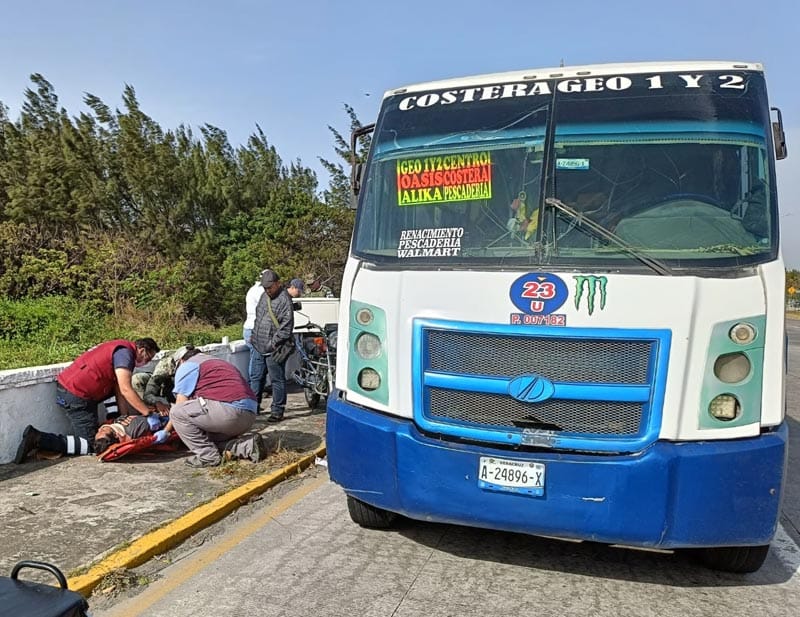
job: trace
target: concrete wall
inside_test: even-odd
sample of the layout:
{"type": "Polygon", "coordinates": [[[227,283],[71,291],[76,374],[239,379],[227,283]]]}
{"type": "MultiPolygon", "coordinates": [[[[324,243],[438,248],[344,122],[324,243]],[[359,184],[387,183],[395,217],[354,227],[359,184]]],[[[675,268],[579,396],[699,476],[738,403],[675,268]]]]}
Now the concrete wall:
{"type": "MultiPolygon", "coordinates": [[[[65,414],[55,403],[55,378],[69,363],[52,365],[0,371],[0,464],[12,462],[24,428],[30,424],[43,431],[64,434],[70,432],[70,424],[65,414]]],[[[296,326],[311,322],[321,325],[337,322],[339,307],[339,298],[301,298],[302,308],[294,313],[296,326]]],[[[222,343],[203,346],[203,351],[234,364],[247,379],[248,375],[249,350],[241,339],[230,343],[224,339],[222,343]]],[[[299,358],[296,354],[287,360],[286,375],[289,388],[293,382],[292,375],[299,365],[299,358]]],[[[150,365],[136,370],[151,370],[159,359],[175,350],[162,350],[150,365]]],[[[99,409],[100,421],[104,420],[105,411],[101,404],[99,409]]]]}
{"type": "MultiPolygon", "coordinates": [[[[70,363],[0,371],[0,463],[10,463],[13,459],[24,428],[30,424],[41,430],[62,434],[70,432],[70,424],[65,413],[55,403],[55,380],[58,373],[70,363]]],[[[241,339],[230,343],[212,344],[201,347],[204,352],[234,364],[246,378],[250,352],[241,339]]],[[[140,370],[152,369],[159,358],[175,350],[164,350],[158,354],[153,362],[140,370]]],[[[287,379],[291,379],[289,367],[287,365],[287,379]]],[[[104,419],[104,411],[101,405],[100,416],[104,419]]]]}

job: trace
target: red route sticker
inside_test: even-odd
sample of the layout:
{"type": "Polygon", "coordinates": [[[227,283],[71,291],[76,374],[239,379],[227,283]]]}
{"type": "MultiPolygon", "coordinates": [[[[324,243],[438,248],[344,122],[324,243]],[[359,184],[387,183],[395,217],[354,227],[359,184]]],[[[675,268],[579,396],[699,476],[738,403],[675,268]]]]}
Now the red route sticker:
{"type": "Polygon", "coordinates": [[[464,153],[397,160],[397,175],[398,204],[402,206],[444,203],[492,198],[491,152],[464,153]]]}

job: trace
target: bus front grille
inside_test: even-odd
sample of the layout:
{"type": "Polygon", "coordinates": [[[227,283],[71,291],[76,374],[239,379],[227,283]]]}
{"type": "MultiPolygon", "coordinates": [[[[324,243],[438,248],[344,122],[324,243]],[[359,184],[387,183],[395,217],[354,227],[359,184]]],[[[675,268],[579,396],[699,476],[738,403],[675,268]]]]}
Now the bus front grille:
{"type": "Polygon", "coordinates": [[[554,399],[534,405],[526,404],[508,396],[492,394],[430,388],[430,406],[428,412],[432,418],[480,425],[510,427],[517,429],[544,429],[589,434],[622,435],[635,435],[639,432],[643,406],[639,403],[602,401],[579,401],[554,399]]]}
{"type": "Polygon", "coordinates": [[[550,447],[585,448],[589,450],[626,450],[657,438],[663,401],[670,336],[670,331],[578,328],[512,328],[508,326],[420,320],[416,325],[415,354],[420,369],[415,384],[415,417],[422,428],[444,435],[505,443],[527,443],[531,434],[543,432],[554,437],[548,438],[550,447]],[[550,393],[534,400],[527,399],[514,390],[514,381],[528,379],[549,383],[550,393]]]}
{"type": "Polygon", "coordinates": [[[498,376],[512,376],[534,372],[554,381],[568,382],[623,384],[647,384],[648,370],[654,342],[649,340],[580,339],[561,337],[516,337],[427,330],[427,344],[429,356],[428,370],[447,373],[498,376]]]}

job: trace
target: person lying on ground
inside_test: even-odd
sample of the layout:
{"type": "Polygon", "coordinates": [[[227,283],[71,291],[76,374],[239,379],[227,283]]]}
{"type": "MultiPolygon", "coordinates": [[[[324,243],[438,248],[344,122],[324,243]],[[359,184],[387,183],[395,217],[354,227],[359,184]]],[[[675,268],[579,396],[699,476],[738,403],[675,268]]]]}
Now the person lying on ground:
{"type": "Polygon", "coordinates": [[[154,444],[165,443],[172,429],[168,414],[161,412],[147,416],[136,415],[120,417],[111,423],[101,424],[95,436],[95,453],[99,455],[116,443],[125,443],[151,434],[156,436],[154,444]]]}
{"type": "Polygon", "coordinates": [[[15,464],[21,464],[32,450],[39,448],[53,452],[69,455],[85,455],[93,453],[94,439],[99,427],[97,404],[114,395],[124,415],[140,414],[146,416],[160,409],[168,410],[168,406],[161,404],[151,406],[145,403],[132,388],[131,379],[134,368],[146,365],[160,349],[152,338],[143,338],[135,341],[118,339],[105,342],[83,353],[58,375],[56,386],[56,403],[66,414],[71,426],[71,432],[65,435],[42,432],[29,425],[25,428],[15,456],[15,464]]]}

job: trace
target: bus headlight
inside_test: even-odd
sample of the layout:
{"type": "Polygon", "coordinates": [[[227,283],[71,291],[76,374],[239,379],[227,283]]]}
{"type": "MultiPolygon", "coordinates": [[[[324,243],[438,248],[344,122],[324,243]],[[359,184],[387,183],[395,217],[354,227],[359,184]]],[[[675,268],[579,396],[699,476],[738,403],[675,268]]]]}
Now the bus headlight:
{"type": "Polygon", "coordinates": [[[741,412],[741,408],[739,402],[736,397],[730,394],[722,394],[715,397],[709,404],[709,413],[715,418],[719,420],[727,421],[735,419],[741,412]]]}
{"type": "Polygon", "coordinates": [[[355,315],[355,319],[358,324],[362,326],[368,326],[373,322],[374,318],[373,312],[368,308],[362,308],[357,311],[355,315]]]}
{"type": "Polygon", "coordinates": [[[366,359],[373,359],[378,357],[381,352],[381,342],[379,338],[373,334],[365,332],[359,335],[355,343],[356,350],[360,357],[366,359]]]}
{"type": "Polygon", "coordinates": [[[714,363],[714,375],[721,381],[725,383],[732,384],[741,382],[749,376],[751,369],[751,364],[749,359],[746,354],[739,352],[720,355],[714,363]]]}
{"type": "Polygon", "coordinates": [[[381,380],[379,374],[373,368],[364,368],[359,372],[358,379],[359,386],[364,390],[369,391],[377,390],[380,386],[381,380]]]}
{"type": "Polygon", "coordinates": [[[730,339],[735,343],[742,345],[752,343],[756,336],[756,330],[751,324],[744,322],[740,322],[733,326],[729,332],[730,339]]]}

